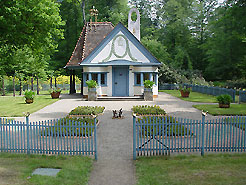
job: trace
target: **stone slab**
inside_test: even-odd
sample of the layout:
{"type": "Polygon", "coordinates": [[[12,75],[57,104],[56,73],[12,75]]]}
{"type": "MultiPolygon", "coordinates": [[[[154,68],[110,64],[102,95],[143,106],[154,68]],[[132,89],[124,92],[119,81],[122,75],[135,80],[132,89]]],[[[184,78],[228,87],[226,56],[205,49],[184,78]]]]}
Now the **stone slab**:
{"type": "Polygon", "coordinates": [[[38,168],[36,169],[35,169],[33,173],[32,174],[32,175],[36,175],[49,176],[56,176],[57,174],[61,169],[47,168],[38,168]]]}

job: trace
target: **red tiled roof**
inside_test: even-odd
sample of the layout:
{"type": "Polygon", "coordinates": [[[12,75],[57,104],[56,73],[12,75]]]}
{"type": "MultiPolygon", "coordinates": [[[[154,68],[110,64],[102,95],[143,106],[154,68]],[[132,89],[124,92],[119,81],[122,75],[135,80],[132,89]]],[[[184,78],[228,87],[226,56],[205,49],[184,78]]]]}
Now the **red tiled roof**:
{"type": "Polygon", "coordinates": [[[83,62],[83,61],[102,41],[114,28],[111,22],[93,22],[92,25],[89,21],[83,28],[77,43],[70,59],[66,66],[66,67],[79,66],[80,63],[83,62]]]}

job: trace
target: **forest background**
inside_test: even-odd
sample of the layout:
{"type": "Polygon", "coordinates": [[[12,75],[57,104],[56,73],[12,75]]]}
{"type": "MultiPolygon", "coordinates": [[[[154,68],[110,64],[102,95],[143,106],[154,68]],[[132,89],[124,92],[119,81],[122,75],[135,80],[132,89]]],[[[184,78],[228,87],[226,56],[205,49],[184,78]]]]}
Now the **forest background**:
{"type": "MultiPolygon", "coordinates": [[[[70,74],[63,68],[70,58],[85,22],[90,20],[89,10],[94,6],[98,9],[99,13],[98,18],[100,22],[106,21],[111,22],[116,26],[121,21],[127,28],[128,13],[131,7],[136,7],[140,11],[141,17],[141,41],[154,56],[163,64],[160,70],[160,75],[159,79],[160,83],[192,83],[204,85],[221,85],[242,88],[246,88],[246,4],[245,0],[227,0],[223,1],[205,0],[99,0],[26,0],[22,1],[16,0],[0,2],[0,59],[1,93],[4,94],[5,89],[6,79],[13,84],[18,84],[18,89],[22,87],[23,83],[29,83],[33,86],[34,81],[50,79],[63,75],[70,74]],[[214,83],[207,83],[212,80],[214,83]]],[[[77,73],[78,81],[81,77],[81,74],[77,73]]],[[[66,77],[65,81],[69,81],[66,77]]]]}

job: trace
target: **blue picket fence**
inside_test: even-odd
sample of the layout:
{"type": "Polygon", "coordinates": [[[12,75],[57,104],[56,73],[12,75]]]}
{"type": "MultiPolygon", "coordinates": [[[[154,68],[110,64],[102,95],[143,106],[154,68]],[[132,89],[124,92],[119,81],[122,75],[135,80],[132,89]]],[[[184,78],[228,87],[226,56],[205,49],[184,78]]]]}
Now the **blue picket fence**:
{"type": "Polygon", "coordinates": [[[3,152],[21,153],[34,154],[47,154],[70,155],[94,155],[97,161],[97,145],[96,128],[97,120],[98,119],[94,118],[94,123],[84,123],[80,122],[68,121],[64,119],[43,121],[33,122],[29,122],[29,118],[26,116],[26,122],[17,121],[0,118],[0,151],[3,152]]]}
{"type": "Polygon", "coordinates": [[[246,102],[246,91],[239,91],[239,103],[244,102],[246,102]]]}
{"type": "Polygon", "coordinates": [[[196,85],[190,84],[183,84],[183,86],[190,87],[191,87],[193,92],[197,92],[210,95],[217,96],[224,94],[227,94],[231,96],[233,100],[234,104],[235,102],[236,90],[234,89],[230,89],[217,87],[207,86],[196,85]]]}
{"type": "Polygon", "coordinates": [[[246,148],[246,136],[245,131],[246,121],[246,117],[230,117],[212,120],[206,120],[204,115],[201,120],[181,119],[179,118],[151,116],[147,117],[139,117],[133,116],[133,157],[135,160],[137,156],[142,156],[165,155],[177,152],[201,152],[202,156],[206,152],[245,152],[246,148]]]}

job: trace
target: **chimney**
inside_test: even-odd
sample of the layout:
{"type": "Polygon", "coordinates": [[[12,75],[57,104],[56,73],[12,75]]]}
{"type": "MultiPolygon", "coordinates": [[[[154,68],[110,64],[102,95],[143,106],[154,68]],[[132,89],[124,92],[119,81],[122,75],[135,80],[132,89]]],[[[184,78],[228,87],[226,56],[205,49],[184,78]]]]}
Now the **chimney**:
{"type": "Polygon", "coordinates": [[[128,29],[140,42],[140,15],[139,11],[135,8],[133,8],[129,11],[128,18],[128,29]],[[132,21],[131,17],[133,12],[135,12],[137,14],[137,18],[136,21],[132,21]]]}

